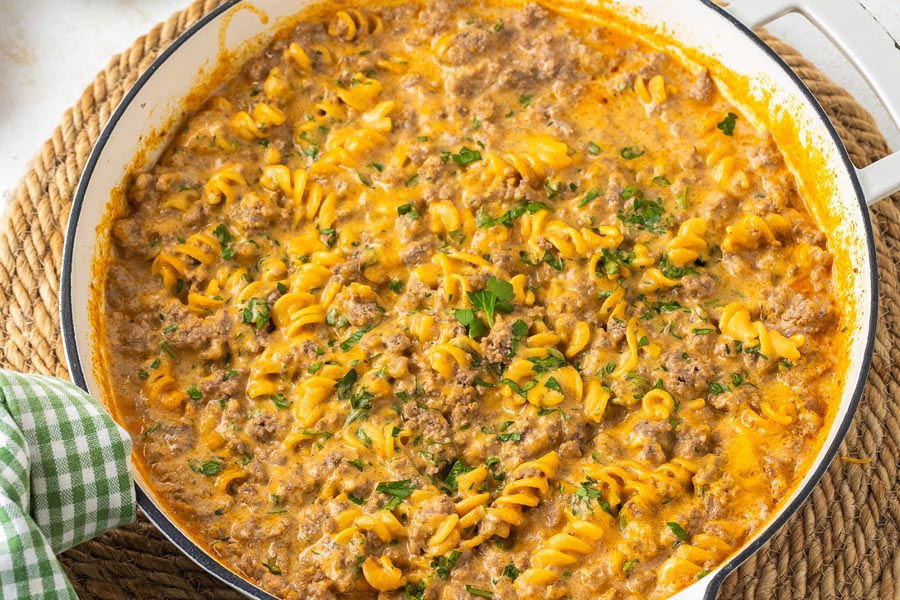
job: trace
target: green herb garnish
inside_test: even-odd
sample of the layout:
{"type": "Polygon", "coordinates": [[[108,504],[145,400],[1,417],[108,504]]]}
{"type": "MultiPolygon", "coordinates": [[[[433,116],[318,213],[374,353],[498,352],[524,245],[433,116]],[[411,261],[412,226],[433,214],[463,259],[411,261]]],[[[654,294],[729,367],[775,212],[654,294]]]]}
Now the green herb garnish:
{"type": "Polygon", "coordinates": [[[489,326],[493,326],[495,312],[508,313],[513,311],[513,307],[511,303],[514,297],[514,293],[512,285],[508,282],[500,280],[493,276],[487,280],[486,289],[474,292],[467,292],[467,296],[472,305],[484,312],[489,326]]]}
{"type": "Polygon", "coordinates": [[[410,203],[406,203],[398,207],[397,210],[398,215],[401,216],[408,215],[410,219],[414,220],[418,220],[421,216],[417,209],[410,203]]]}
{"type": "Polygon", "coordinates": [[[494,596],[493,592],[487,590],[481,589],[471,585],[466,584],[465,588],[467,592],[473,596],[492,599],[494,596]]]}
{"type": "Polygon", "coordinates": [[[593,188],[587,192],[583,198],[579,201],[577,206],[580,208],[586,205],[599,196],[601,192],[598,188],[593,188]]]}
{"type": "Polygon", "coordinates": [[[262,561],[262,563],[269,571],[271,573],[275,575],[283,575],[280,567],[272,563],[262,561]]]}
{"type": "Polygon", "coordinates": [[[529,334],[529,327],[523,320],[516,320],[512,325],[511,329],[512,337],[510,351],[507,357],[511,358],[515,355],[522,341],[529,334]]]}
{"type": "Polygon", "coordinates": [[[554,348],[547,348],[547,354],[543,357],[529,357],[527,360],[532,363],[532,368],[536,374],[543,374],[563,367],[566,363],[566,359],[559,351],[554,348]]]}
{"type": "Polygon", "coordinates": [[[201,462],[196,459],[190,459],[188,462],[190,469],[195,472],[208,477],[218,475],[223,470],[223,458],[218,456],[212,456],[209,460],[201,462]]]}
{"type": "Polygon", "coordinates": [[[411,495],[415,489],[409,478],[405,480],[386,482],[380,482],[376,487],[376,493],[384,494],[392,498],[385,504],[384,509],[388,510],[392,510],[398,507],[402,501],[411,495]]]}
{"type": "Polygon", "coordinates": [[[505,566],[502,572],[502,576],[507,578],[513,581],[519,576],[521,572],[514,564],[510,563],[505,566]]]}
{"type": "Polygon", "coordinates": [[[455,566],[457,561],[462,554],[459,550],[454,550],[447,556],[443,556],[435,558],[431,561],[431,565],[434,570],[436,575],[441,579],[449,579],[450,573],[455,566]]]}
{"type": "Polygon", "coordinates": [[[722,121],[718,123],[717,128],[723,132],[727,136],[733,136],[737,118],[736,114],[732,112],[728,112],[726,117],[722,121]]]}
{"type": "Polygon", "coordinates": [[[463,166],[482,160],[482,156],[480,152],[464,146],[461,149],[458,154],[450,154],[449,156],[456,165],[463,166]]]}
{"type": "Polygon", "coordinates": [[[371,325],[371,326],[358,330],[338,345],[342,352],[346,352],[356,345],[364,336],[367,333],[373,329],[375,325],[371,325]]]}
{"type": "Polygon", "coordinates": [[[292,401],[288,400],[283,393],[278,393],[269,397],[279,410],[289,409],[292,404],[292,401]]]}
{"type": "Polygon", "coordinates": [[[268,303],[266,299],[254,297],[249,300],[245,305],[242,312],[243,323],[253,324],[260,330],[268,324],[270,317],[270,312],[268,303]]]}
{"type": "Polygon", "coordinates": [[[455,317],[458,322],[466,327],[468,336],[474,339],[484,336],[488,332],[488,328],[484,321],[477,317],[473,309],[456,309],[454,312],[455,317]]]}
{"type": "Polygon", "coordinates": [[[661,199],[652,200],[646,199],[638,195],[634,197],[633,205],[629,213],[620,212],[618,216],[624,223],[656,234],[660,234],[664,232],[664,228],[661,222],[664,209],[661,199]]]}
{"type": "Polygon", "coordinates": [[[622,149],[620,155],[623,159],[628,160],[632,160],[641,156],[646,152],[642,148],[629,146],[622,149]]]}
{"type": "Polygon", "coordinates": [[[689,541],[690,537],[689,535],[679,523],[675,522],[667,522],[666,525],[670,528],[673,533],[681,542],[685,542],[689,541]]]}

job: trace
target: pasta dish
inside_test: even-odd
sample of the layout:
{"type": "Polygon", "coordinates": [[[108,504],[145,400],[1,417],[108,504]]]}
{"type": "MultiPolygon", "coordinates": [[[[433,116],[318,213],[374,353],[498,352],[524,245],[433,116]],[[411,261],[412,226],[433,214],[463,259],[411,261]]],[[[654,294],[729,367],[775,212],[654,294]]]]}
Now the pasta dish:
{"type": "Polygon", "coordinates": [[[433,1],[318,9],[281,33],[180,125],[159,161],[131,177],[112,231],[100,309],[113,399],[135,440],[135,460],[165,507],[212,555],[249,580],[281,598],[666,598],[709,573],[763,525],[799,480],[816,448],[838,389],[835,374],[843,316],[835,300],[828,243],[772,137],[725,97],[708,70],[622,30],[613,23],[534,3],[433,1]]]}

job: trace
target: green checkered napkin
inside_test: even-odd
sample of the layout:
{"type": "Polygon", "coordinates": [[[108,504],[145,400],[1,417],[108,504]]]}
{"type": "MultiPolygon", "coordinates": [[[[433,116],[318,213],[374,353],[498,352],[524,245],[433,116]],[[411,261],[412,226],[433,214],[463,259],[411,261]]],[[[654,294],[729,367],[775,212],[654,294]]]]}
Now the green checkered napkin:
{"type": "Polygon", "coordinates": [[[55,556],[73,546],[118,526],[131,522],[135,516],[134,488],[128,470],[131,443],[128,434],[115,423],[98,403],[73,384],[46,376],[19,374],[0,370],[0,599],[78,599],[55,556]]]}

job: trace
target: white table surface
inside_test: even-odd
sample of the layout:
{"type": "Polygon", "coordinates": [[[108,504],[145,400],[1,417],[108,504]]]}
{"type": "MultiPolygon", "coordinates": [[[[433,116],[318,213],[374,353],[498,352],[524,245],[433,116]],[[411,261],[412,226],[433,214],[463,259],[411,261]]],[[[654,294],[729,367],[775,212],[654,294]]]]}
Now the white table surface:
{"type": "MultiPolygon", "coordinates": [[[[0,112],[0,212],[4,208],[18,179],[24,174],[27,164],[57,125],[63,112],[78,100],[82,92],[113,55],[128,48],[134,40],[174,12],[189,5],[189,0],[0,0],[0,105],[4,108],[0,112]]],[[[772,32],[794,45],[837,82],[848,88],[862,104],[873,112],[893,147],[900,148],[900,134],[890,121],[873,93],[837,50],[816,30],[800,16],[790,15],[769,26],[772,32]]],[[[900,40],[900,0],[859,0],[875,15],[896,40],[900,40]]],[[[900,73],[900,52],[889,60],[896,61],[900,73]]]]}

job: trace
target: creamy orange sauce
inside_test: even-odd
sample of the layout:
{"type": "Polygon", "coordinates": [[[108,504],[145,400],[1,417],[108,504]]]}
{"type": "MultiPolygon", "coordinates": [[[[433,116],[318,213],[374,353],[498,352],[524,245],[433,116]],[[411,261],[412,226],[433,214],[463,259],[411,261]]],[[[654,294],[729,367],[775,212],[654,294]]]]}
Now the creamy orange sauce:
{"type": "Polygon", "coordinates": [[[128,182],[121,216],[113,221],[101,320],[113,403],[134,437],[137,462],[149,484],[181,525],[229,567],[283,598],[327,598],[349,593],[390,598],[664,598],[704,576],[763,525],[803,474],[833,407],[839,384],[835,363],[844,346],[827,242],[772,137],[723,97],[711,72],[628,36],[602,20],[583,21],[536,5],[447,3],[377,5],[313,15],[278,38],[187,120],[157,163],[128,182]]]}

